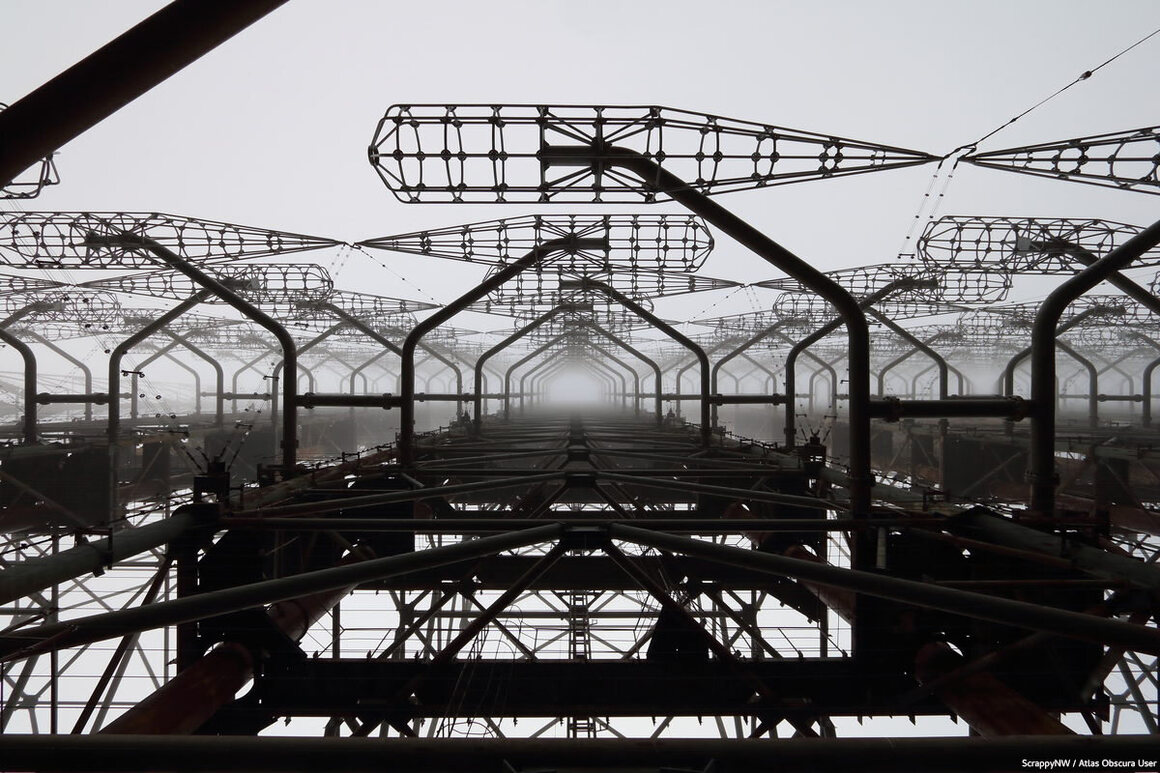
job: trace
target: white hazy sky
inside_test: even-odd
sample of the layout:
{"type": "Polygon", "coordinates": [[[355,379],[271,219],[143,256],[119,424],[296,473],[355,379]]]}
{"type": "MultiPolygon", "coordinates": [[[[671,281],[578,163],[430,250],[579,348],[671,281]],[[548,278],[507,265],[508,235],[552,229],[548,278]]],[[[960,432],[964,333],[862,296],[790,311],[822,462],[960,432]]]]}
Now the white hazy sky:
{"type": "MultiPolygon", "coordinates": [[[[402,205],[385,189],[366,161],[365,149],[386,106],[398,102],[486,102],[659,104],[942,153],[974,140],[1160,26],[1160,5],[1153,0],[1048,0],[761,2],[754,0],[605,2],[294,0],[61,149],[58,162],[64,183],[21,208],[160,211],[324,235],[348,240],[534,212],[534,207],[402,205]]],[[[726,195],[720,201],[823,269],[887,261],[899,252],[935,167],[931,166],[726,195]]],[[[159,7],[162,1],[0,0],[0,101],[12,102],[159,7]]],[[[986,149],[1155,125],[1160,41],[1156,36],[983,144],[986,149]]],[[[1156,217],[1157,197],[962,166],[939,208],[939,213],[1101,217],[1145,225],[1156,217]]],[[[446,301],[480,275],[473,267],[380,254],[406,282],[357,255],[344,262],[320,254],[342,288],[446,301]]],[[[772,278],[777,272],[723,238],[704,272],[748,282],[772,278]]],[[[721,293],[680,303],[685,315],[747,311],[751,305],[744,292],[707,311],[721,293]]],[[[670,203],[647,211],[679,211],[670,203]]]]}

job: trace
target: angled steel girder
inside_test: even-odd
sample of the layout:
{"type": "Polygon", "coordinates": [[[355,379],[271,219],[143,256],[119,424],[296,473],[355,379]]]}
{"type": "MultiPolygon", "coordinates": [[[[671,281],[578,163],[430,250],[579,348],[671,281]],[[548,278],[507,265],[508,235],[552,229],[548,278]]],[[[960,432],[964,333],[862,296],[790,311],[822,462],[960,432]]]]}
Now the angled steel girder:
{"type": "Polygon", "coordinates": [[[286,2],[282,0],[176,0],[10,106],[0,113],[0,184],[5,185],[26,168],[51,153],[286,2]]]}

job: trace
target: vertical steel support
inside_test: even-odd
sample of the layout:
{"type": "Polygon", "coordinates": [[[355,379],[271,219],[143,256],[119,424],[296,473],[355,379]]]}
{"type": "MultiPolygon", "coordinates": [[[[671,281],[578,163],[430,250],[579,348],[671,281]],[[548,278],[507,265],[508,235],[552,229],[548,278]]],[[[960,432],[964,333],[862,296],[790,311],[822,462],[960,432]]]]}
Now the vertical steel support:
{"type": "MultiPolygon", "coordinates": [[[[633,406],[635,415],[640,413],[640,399],[641,381],[639,372],[624,360],[596,343],[590,343],[593,349],[619,366],[633,377],[633,406]]],[[[628,393],[627,382],[622,378],[625,388],[622,398],[621,405],[627,408],[628,400],[628,393]]]]}
{"type": "Polygon", "coordinates": [[[30,347],[10,333],[0,324],[0,340],[9,345],[21,355],[24,364],[23,373],[23,396],[24,414],[22,418],[22,443],[26,445],[36,444],[38,439],[37,426],[37,365],[35,355],[30,347]]]}
{"type": "Polygon", "coordinates": [[[695,355],[700,366],[701,397],[700,395],[701,443],[705,448],[711,445],[712,429],[710,405],[710,364],[706,353],[699,345],[619,291],[606,284],[583,277],[577,284],[583,289],[597,291],[616,301],[684,347],[695,355]]]}
{"type": "Polygon", "coordinates": [[[576,304],[560,304],[523,326],[501,341],[483,353],[476,361],[474,366],[473,409],[472,425],[476,434],[480,434],[482,421],[483,366],[491,358],[527,335],[563,313],[580,310],[576,304]]]}
{"type": "MultiPolygon", "coordinates": [[[[680,416],[682,403],[680,399],[682,391],[682,383],[684,375],[689,369],[699,362],[695,355],[690,361],[679,368],[676,372],[674,392],[677,398],[675,402],[676,406],[676,413],[680,416]]],[[[732,338],[730,341],[723,341],[712,345],[705,351],[707,355],[712,354],[728,345],[732,342],[732,338]]]]}
{"type": "MultiPolygon", "coordinates": [[[[51,341],[32,330],[27,330],[23,333],[36,342],[46,346],[49,350],[63,358],[82,371],[84,382],[84,393],[91,395],[93,391],[93,377],[92,370],[85,363],[51,341]]],[[[92,421],[92,402],[85,401],[84,406],[84,417],[86,421],[92,421]]]]}
{"type": "MultiPolygon", "coordinates": [[[[1032,347],[1028,346],[1011,357],[1005,366],[1002,377],[1002,389],[1004,395],[1014,396],[1014,373],[1019,364],[1032,353],[1032,347]]],[[[1099,309],[1091,308],[1082,311],[1063,323],[1057,326],[1055,333],[1056,338],[1065,332],[1075,327],[1099,311],[1099,309]]]]}
{"type": "Polygon", "coordinates": [[[538,397],[535,391],[536,388],[534,384],[525,387],[525,382],[533,380],[539,372],[551,365],[561,368],[564,364],[557,361],[564,357],[566,353],[563,349],[552,354],[542,362],[534,366],[520,378],[521,409],[522,409],[524,396],[528,398],[529,403],[535,403],[538,397]]]}
{"type": "Polygon", "coordinates": [[[214,426],[219,427],[224,426],[224,371],[219,361],[191,342],[185,337],[167,329],[164,332],[186,349],[209,364],[213,368],[215,375],[215,386],[216,390],[215,401],[215,417],[214,426]]]}
{"type": "Polygon", "coordinates": [[[202,290],[147,325],[116,346],[111,352],[108,367],[108,413],[106,433],[111,451],[116,447],[120,430],[120,379],[122,375],[121,363],[126,354],[135,346],[204,301],[212,293],[208,290],[202,290]]]}
{"type": "Polygon", "coordinates": [[[234,395],[232,402],[231,409],[232,413],[237,413],[238,407],[238,382],[241,374],[247,370],[253,370],[257,373],[261,374],[254,366],[265,357],[275,351],[272,347],[265,350],[262,354],[246,362],[233,374],[231,382],[231,388],[234,395]]]}
{"type": "MultiPolygon", "coordinates": [[[[629,389],[628,381],[625,374],[609,365],[598,360],[592,360],[587,362],[592,369],[602,370],[611,381],[611,389],[610,393],[611,401],[615,403],[617,381],[620,385],[622,400],[626,400],[629,389]]],[[[594,349],[620,365],[634,375],[636,384],[639,389],[639,375],[625,364],[622,360],[614,356],[598,345],[591,344],[594,349]]]]}
{"type": "MultiPolygon", "coordinates": [[[[724,364],[742,354],[755,345],[776,332],[789,323],[791,320],[780,320],[748,339],[718,360],[711,369],[710,389],[713,394],[717,394],[719,373],[724,364]]],[[[712,423],[715,427],[717,423],[717,405],[712,407],[712,423]]]]}
{"type": "Polygon", "coordinates": [[[564,238],[544,242],[538,245],[524,256],[500,270],[473,289],[419,323],[406,338],[402,347],[401,361],[401,393],[399,447],[400,462],[405,465],[413,464],[416,457],[414,420],[415,410],[415,351],[423,336],[461,312],[471,304],[493,292],[505,283],[537,264],[545,257],[554,252],[573,252],[586,249],[601,250],[608,248],[606,240],[572,238],[564,238]]]}
{"type": "MultiPolygon", "coordinates": [[[[884,396],[886,376],[890,371],[923,349],[916,345],[906,352],[887,363],[881,370],[877,377],[878,396],[884,396]]],[[[956,375],[960,395],[964,393],[966,380],[962,372],[948,363],[947,368],[956,375]]],[[[948,332],[944,331],[932,336],[922,343],[928,346],[947,336],[948,332]]]]}
{"type": "MultiPolygon", "coordinates": [[[[348,324],[369,337],[390,351],[402,357],[403,349],[385,337],[361,320],[333,304],[328,303],[321,306],[335,315],[348,324]]],[[[420,343],[419,346],[430,355],[451,369],[456,379],[456,394],[463,395],[463,377],[462,370],[455,362],[438,351],[435,347],[420,343]]],[[[456,400],[457,415],[462,414],[462,400],[456,400]]]]}
{"type": "MultiPolygon", "coordinates": [[[[298,360],[299,356],[313,348],[346,326],[345,321],[336,324],[296,349],[296,355],[294,359],[295,367],[295,372],[287,371],[286,376],[281,375],[285,365],[285,359],[278,362],[273,369],[272,383],[277,384],[280,378],[293,383],[297,393],[297,385],[298,371],[307,371],[309,382],[308,391],[314,392],[314,377],[312,372],[298,360]]],[[[273,424],[273,430],[274,448],[276,453],[278,446],[278,402],[277,389],[271,391],[271,420],[273,424]]]]}
{"type": "Polygon", "coordinates": [[[110,354],[108,366],[108,409],[106,433],[108,442],[110,519],[115,518],[119,507],[117,492],[119,480],[120,455],[119,451],[120,417],[120,379],[122,374],[121,365],[123,358],[133,347],[204,301],[212,293],[208,289],[198,292],[158,318],[116,346],[110,354]]]}
{"type": "Polygon", "coordinates": [[[35,355],[29,346],[8,332],[7,328],[16,322],[34,312],[46,308],[44,302],[35,302],[18,309],[0,322],[0,340],[14,348],[21,356],[24,364],[23,383],[23,393],[24,415],[22,421],[22,443],[30,445],[37,443],[37,366],[35,355]]]}
{"type": "Polygon", "coordinates": [[[686,182],[639,152],[614,146],[593,147],[545,147],[540,154],[542,163],[583,164],[598,169],[605,164],[622,167],[636,175],[650,189],[666,194],[780,270],[796,279],[831,303],[845,322],[849,339],[850,361],[850,484],[851,506],[855,514],[864,515],[869,511],[873,481],[870,456],[870,365],[869,326],[855,298],[830,277],[736,216],[686,182]]]}
{"type": "Polygon", "coordinates": [[[923,283],[908,279],[892,281],[860,302],[854,301],[860,333],[856,336],[849,326],[849,314],[845,312],[839,317],[798,342],[791,348],[786,358],[785,375],[787,400],[785,406],[785,426],[786,448],[793,448],[795,444],[796,361],[801,352],[817,341],[846,324],[850,338],[849,422],[850,426],[851,504],[855,513],[864,514],[868,512],[870,491],[873,480],[870,474],[869,363],[868,324],[861,309],[872,305],[895,291],[919,288],[923,283]],[[855,338],[862,343],[863,351],[856,351],[855,338]],[[855,497],[854,487],[860,490],[855,497]],[[865,498],[864,506],[859,503],[865,498]]]}
{"type": "MultiPolygon", "coordinates": [[[[160,347],[144,360],[136,364],[135,369],[131,374],[130,405],[130,418],[138,419],[139,378],[139,374],[144,372],[147,366],[164,356],[169,356],[171,351],[178,346],[178,342],[174,341],[160,347]]],[[[201,405],[200,390],[200,376],[190,366],[175,360],[183,369],[194,374],[196,381],[195,387],[197,395],[195,400],[196,406],[195,412],[200,413],[201,405]]]]}
{"type": "Polygon", "coordinates": [[[388,350],[384,349],[352,370],[349,381],[349,389],[352,395],[356,393],[356,377],[362,377],[364,386],[364,393],[369,390],[368,380],[363,372],[391,352],[388,350]]]}
{"type": "Polygon", "coordinates": [[[202,387],[200,373],[194,368],[180,359],[174,356],[171,352],[167,351],[164,356],[168,359],[193,376],[195,387],[195,415],[200,415],[202,411],[202,401],[201,397],[202,387]]]}
{"type": "Polygon", "coordinates": [[[1028,478],[1031,486],[1030,509],[1032,513],[1049,517],[1054,515],[1057,477],[1054,454],[1056,415],[1054,396],[1056,369],[1054,346],[1058,321],[1070,303],[1122,269],[1160,242],[1160,220],[1112,250],[1105,256],[1067,280],[1049,295],[1036,314],[1032,331],[1031,401],[1032,405],[1028,478]]]}
{"type": "MultiPolygon", "coordinates": [[[[556,336],[506,369],[504,376],[504,406],[505,418],[510,417],[511,377],[515,370],[533,359],[559,342],[568,337],[569,333],[563,333],[556,336]]],[[[520,382],[521,410],[524,403],[524,379],[528,377],[526,373],[520,382]]]]}
{"type": "Polygon", "coordinates": [[[1061,340],[1056,339],[1056,347],[1077,361],[1088,374],[1088,423],[1091,428],[1097,428],[1099,424],[1099,375],[1098,371],[1092,362],[1080,354],[1073,348],[1061,340]]]}
{"type": "MultiPolygon", "coordinates": [[[[663,409],[662,405],[663,389],[661,369],[657,363],[617,336],[589,319],[584,325],[607,339],[646,364],[654,371],[655,408],[655,416],[658,426],[663,422],[663,409]]],[[[621,362],[637,379],[637,396],[635,406],[639,413],[639,404],[640,384],[639,375],[633,367],[621,362]]]]}
{"type": "Polygon", "coordinates": [[[867,308],[865,312],[934,361],[938,369],[939,377],[939,387],[938,400],[947,399],[948,395],[949,369],[946,360],[928,345],[875,309],[867,308]]]}
{"type": "MultiPolygon", "coordinates": [[[[94,245],[140,246],[149,251],[168,267],[184,275],[275,336],[282,348],[283,358],[287,372],[295,373],[297,369],[296,345],[289,333],[276,321],[221,283],[178,255],[152,239],[127,232],[122,232],[108,237],[90,233],[85,242],[94,245]]],[[[282,466],[285,474],[291,474],[296,462],[297,436],[297,394],[296,383],[293,378],[283,379],[283,417],[282,466]]]]}
{"type": "Polygon", "coordinates": [[[1160,357],[1147,364],[1143,372],[1141,392],[1143,397],[1142,408],[1142,415],[1141,417],[1143,426],[1147,427],[1151,426],[1152,418],[1152,411],[1151,407],[1152,397],[1152,379],[1153,373],[1157,367],[1160,367],[1160,357]]]}

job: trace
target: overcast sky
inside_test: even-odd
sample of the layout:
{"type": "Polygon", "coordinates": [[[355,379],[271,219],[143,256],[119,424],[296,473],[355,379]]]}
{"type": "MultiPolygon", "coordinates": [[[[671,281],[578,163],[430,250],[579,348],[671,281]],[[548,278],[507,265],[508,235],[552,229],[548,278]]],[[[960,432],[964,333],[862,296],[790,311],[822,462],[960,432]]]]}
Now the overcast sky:
{"type": "MultiPolygon", "coordinates": [[[[398,102],[484,102],[658,104],[912,148],[940,155],[980,137],[1160,26],[1160,5],[1150,0],[1106,2],[741,2],[395,2],[364,0],[294,0],[61,149],[58,162],[63,183],[20,208],[160,211],[317,234],[349,240],[535,212],[535,206],[406,205],[386,190],[366,161],[366,147],[386,106],[398,102]]],[[[826,269],[890,260],[900,252],[934,170],[932,166],[730,194],[719,200],[799,254],[826,269]]],[[[0,0],[0,101],[13,101],[164,4],[134,0],[0,0]]],[[[1160,68],[1159,35],[1001,132],[981,147],[991,149],[1157,124],[1155,81],[1160,68]]],[[[1152,221],[1157,209],[1154,196],[961,167],[937,213],[1104,217],[1142,225],[1152,221]]],[[[318,256],[344,288],[446,301],[479,277],[476,270],[448,271],[452,263],[381,254],[394,274],[361,257],[318,256]]],[[[748,282],[774,278],[778,272],[723,238],[704,272],[748,282]]],[[[747,311],[754,297],[743,291],[722,304],[723,292],[679,305],[685,315],[747,311]]],[[[651,212],[680,211],[668,204],[645,209],[651,212]]]]}

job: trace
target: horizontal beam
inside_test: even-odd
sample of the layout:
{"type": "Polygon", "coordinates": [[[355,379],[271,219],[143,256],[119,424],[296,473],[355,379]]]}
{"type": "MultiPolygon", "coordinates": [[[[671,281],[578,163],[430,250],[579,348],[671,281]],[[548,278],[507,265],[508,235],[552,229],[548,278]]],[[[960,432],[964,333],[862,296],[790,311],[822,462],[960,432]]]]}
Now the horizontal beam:
{"type": "Polygon", "coordinates": [[[568,518],[546,517],[538,519],[512,518],[447,518],[427,519],[393,518],[289,518],[234,517],[222,520],[221,528],[300,531],[405,532],[420,534],[460,534],[506,532],[553,522],[569,527],[603,528],[621,522],[641,528],[693,534],[730,534],[761,531],[807,531],[826,532],[941,524],[946,519],[936,518],[868,519],[746,518],[642,518],[627,520],[603,518],[568,518]]]}
{"type": "Polygon", "coordinates": [[[1031,412],[1031,403],[1019,397],[1002,397],[952,398],[933,400],[910,400],[889,397],[872,399],[870,405],[870,417],[892,421],[910,418],[983,418],[990,417],[1020,420],[1028,417],[1031,412]]]}
{"type": "MultiPolygon", "coordinates": [[[[300,396],[299,404],[306,408],[323,407],[374,407],[389,409],[400,407],[404,401],[401,396],[388,393],[377,395],[360,395],[344,393],[327,394],[307,392],[300,396]]],[[[474,393],[415,393],[415,400],[419,402],[468,402],[474,400],[476,396],[474,393]]],[[[479,398],[494,399],[503,399],[509,396],[502,393],[482,393],[479,398]]]]}
{"type": "Polygon", "coordinates": [[[851,770],[852,760],[860,771],[892,771],[1031,770],[1022,761],[1064,759],[1135,761],[1156,758],[1154,736],[1080,736],[980,738],[794,738],[771,740],[674,739],[589,739],[327,738],[200,736],[0,735],[0,755],[10,769],[70,771],[155,771],[161,761],[166,770],[243,769],[261,771],[390,770],[394,773],[475,773],[480,770],[591,769],[606,770],[711,769],[720,773],[798,773],[851,770]]]}

